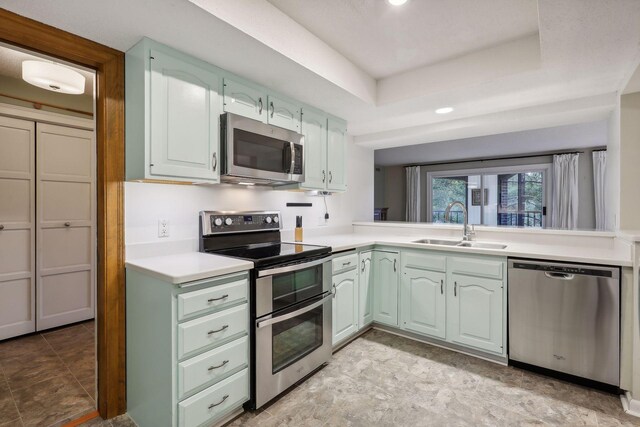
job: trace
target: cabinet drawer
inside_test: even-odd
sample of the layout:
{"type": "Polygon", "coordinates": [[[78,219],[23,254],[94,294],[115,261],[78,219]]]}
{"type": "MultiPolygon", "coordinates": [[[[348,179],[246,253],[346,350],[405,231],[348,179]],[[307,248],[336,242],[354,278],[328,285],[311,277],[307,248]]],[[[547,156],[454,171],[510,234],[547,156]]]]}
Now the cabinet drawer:
{"type": "Polygon", "coordinates": [[[228,283],[178,295],[178,320],[180,320],[210,311],[216,311],[234,304],[247,301],[248,291],[248,278],[243,278],[228,283]]]}
{"type": "Polygon", "coordinates": [[[332,260],[332,271],[335,275],[335,273],[353,268],[357,268],[358,262],[358,253],[353,254],[341,256],[332,260]]]}
{"type": "Polygon", "coordinates": [[[409,268],[442,272],[446,271],[446,257],[432,254],[431,253],[413,252],[403,252],[401,256],[403,269],[405,268],[409,268]]]}
{"type": "Polygon", "coordinates": [[[504,262],[500,260],[476,258],[471,258],[451,257],[449,260],[449,271],[454,274],[463,274],[478,277],[484,277],[501,280],[503,278],[504,262]]]}
{"type": "Polygon", "coordinates": [[[245,336],[215,349],[189,359],[183,362],[178,365],[178,398],[181,399],[186,394],[207,384],[212,384],[226,377],[231,373],[248,366],[248,338],[245,336]]]}
{"type": "Polygon", "coordinates": [[[219,345],[227,342],[248,332],[248,304],[243,305],[192,320],[178,325],[178,358],[181,359],[199,350],[219,345]]]}
{"type": "Polygon", "coordinates": [[[245,369],[201,392],[183,401],[178,404],[178,425],[181,427],[195,427],[203,425],[213,425],[216,420],[229,413],[240,406],[249,399],[248,369],[245,369]]]}

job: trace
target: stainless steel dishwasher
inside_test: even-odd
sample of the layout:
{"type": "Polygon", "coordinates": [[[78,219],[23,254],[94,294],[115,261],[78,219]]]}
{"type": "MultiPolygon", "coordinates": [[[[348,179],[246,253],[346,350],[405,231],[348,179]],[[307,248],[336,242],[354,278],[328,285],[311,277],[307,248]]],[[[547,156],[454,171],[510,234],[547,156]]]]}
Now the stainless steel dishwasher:
{"type": "Polygon", "coordinates": [[[510,259],[508,265],[509,345],[509,360],[513,361],[558,372],[617,387],[619,383],[620,326],[620,292],[619,269],[614,267],[553,263],[516,259],[510,259]]]}

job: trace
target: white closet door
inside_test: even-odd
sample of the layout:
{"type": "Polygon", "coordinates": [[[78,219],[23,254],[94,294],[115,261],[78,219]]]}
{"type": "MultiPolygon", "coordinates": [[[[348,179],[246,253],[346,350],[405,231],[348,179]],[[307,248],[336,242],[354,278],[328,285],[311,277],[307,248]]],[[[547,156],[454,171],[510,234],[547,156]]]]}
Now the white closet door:
{"type": "Polygon", "coordinates": [[[0,117],[0,340],[35,331],[35,223],[34,192],[35,158],[34,154],[35,122],[4,117],[0,117]]]}
{"type": "Polygon", "coordinates": [[[93,318],[95,303],[95,276],[94,272],[95,258],[95,148],[93,132],[55,125],[37,124],[37,131],[37,243],[37,329],[41,330],[93,318]]]}

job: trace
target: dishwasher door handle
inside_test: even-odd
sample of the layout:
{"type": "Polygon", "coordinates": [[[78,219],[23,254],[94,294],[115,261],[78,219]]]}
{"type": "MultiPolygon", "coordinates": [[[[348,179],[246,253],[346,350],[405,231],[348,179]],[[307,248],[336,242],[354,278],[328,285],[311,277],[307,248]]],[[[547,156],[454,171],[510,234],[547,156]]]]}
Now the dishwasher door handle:
{"type": "Polygon", "coordinates": [[[558,272],[545,272],[545,276],[548,278],[562,280],[573,280],[575,276],[574,274],[558,272]]]}

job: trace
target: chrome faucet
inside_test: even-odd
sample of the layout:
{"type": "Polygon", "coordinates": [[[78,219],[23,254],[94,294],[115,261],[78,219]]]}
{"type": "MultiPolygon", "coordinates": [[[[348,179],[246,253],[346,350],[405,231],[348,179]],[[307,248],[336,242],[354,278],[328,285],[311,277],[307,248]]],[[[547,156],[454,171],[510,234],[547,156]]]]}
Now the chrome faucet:
{"type": "Polygon", "coordinates": [[[463,241],[470,241],[474,239],[475,235],[475,231],[473,225],[471,226],[471,230],[469,230],[468,221],[468,216],[467,211],[465,206],[462,202],[458,201],[454,201],[449,203],[445,211],[444,218],[446,222],[449,222],[450,212],[453,206],[458,205],[462,208],[463,212],[463,241]]]}

